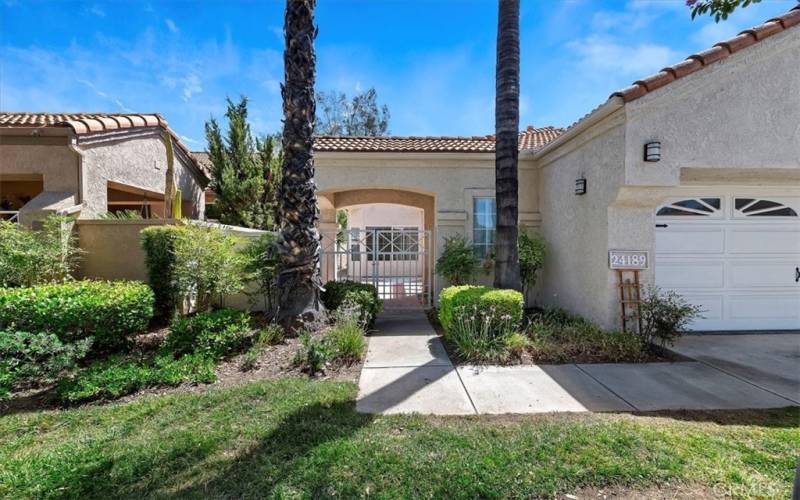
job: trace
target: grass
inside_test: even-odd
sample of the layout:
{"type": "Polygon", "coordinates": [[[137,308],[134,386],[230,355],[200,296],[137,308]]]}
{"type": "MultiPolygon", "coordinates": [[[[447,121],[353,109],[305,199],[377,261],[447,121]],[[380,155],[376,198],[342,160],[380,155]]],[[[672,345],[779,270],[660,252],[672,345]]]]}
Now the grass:
{"type": "Polygon", "coordinates": [[[297,378],[212,389],[205,392],[145,397],[130,403],[2,416],[0,425],[0,497],[140,498],[146,496],[169,497],[430,497],[534,497],[574,491],[582,487],[621,487],[635,490],[655,485],[702,485],[740,497],[788,497],[800,438],[798,408],[756,412],[696,412],[654,417],[619,414],[568,414],[512,418],[391,416],[366,416],[354,412],[355,385],[348,383],[297,378]]]}

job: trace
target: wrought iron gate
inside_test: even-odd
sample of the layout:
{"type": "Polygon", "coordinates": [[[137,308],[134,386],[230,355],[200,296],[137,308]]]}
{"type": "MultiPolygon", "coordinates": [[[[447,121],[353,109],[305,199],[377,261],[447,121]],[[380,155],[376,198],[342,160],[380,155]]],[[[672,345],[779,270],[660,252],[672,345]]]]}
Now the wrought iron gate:
{"type": "Polygon", "coordinates": [[[420,304],[430,306],[432,302],[433,265],[431,247],[431,232],[415,228],[397,227],[369,227],[364,229],[352,228],[346,231],[322,231],[321,273],[324,282],[330,280],[343,281],[348,280],[375,285],[380,297],[385,300],[387,306],[409,306],[420,304]]]}

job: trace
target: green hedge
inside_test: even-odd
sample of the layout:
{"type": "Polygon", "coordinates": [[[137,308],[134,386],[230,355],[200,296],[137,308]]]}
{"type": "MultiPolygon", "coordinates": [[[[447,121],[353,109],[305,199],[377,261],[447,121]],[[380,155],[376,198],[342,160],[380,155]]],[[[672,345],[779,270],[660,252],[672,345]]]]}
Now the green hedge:
{"type": "Polygon", "coordinates": [[[514,290],[496,289],[490,287],[465,285],[446,288],[441,291],[439,298],[439,307],[438,316],[443,328],[448,331],[454,318],[455,311],[462,307],[476,307],[478,311],[484,311],[494,307],[497,314],[501,315],[508,314],[515,323],[519,324],[523,316],[524,302],[522,293],[514,290]]]}
{"type": "Polygon", "coordinates": [[[174,275],[175,263],[174,244],[182,233],[184,227],[178,226],[152,226],[141,230],[141,236],[142,246],[145,252],[145,262],[149,283],[153,291],[155,299],[154,313],[156,317],[165,320],[170,320],[174,315],[178,306],[179,296],[174,275]]]}
{"type": "Polygon", "coordinates": [[[239,350],[244,344],[250,331],[250,317],[249,313],[226,308],[212,311],[198,313],[192,316],[176,320],[171,327],[166,341],[165,348],[177,356],[193,353],[200,354],[216,359],[225,357],[239,350]]]}
{"type": "Polygon", "coordinates": [[[145,331],[153,315],[153,293],[147,285],[137,282],[78,281],[58,284],[36,286],[28,288],[0,289],[0,329],[14,329],[28,331],[53,333],[66,343],[89,337],[94,337],[94,345],[101,347],[113,347],[124,343],[126,336],[145,331]]]}
{"type": "Polygon", "coordinates": [[[373,285],[350,281],[330,281],[325,284],[325,289],[321,295],[321,299],[324,305],[327,309],[332,311],[338,309],[347,299],[360,305],[363,313],[362,321],[368,326],[373,326],[376,317],[383,307],[383,302],[379,297],[377,290],[373,285]]]}

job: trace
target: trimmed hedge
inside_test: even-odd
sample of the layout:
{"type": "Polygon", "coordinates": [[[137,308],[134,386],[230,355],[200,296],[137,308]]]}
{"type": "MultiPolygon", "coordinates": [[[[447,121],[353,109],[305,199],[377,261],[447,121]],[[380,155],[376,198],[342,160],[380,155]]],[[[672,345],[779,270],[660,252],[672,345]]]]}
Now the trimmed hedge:
{"type": "Polygon", "coordinates": [[[28,288],[0,289],[0,329],[13,329],[36,332],[54,333],[62,342],[71,342],[89,337],[94,337],[94,345],[101,347],[115,347],[125,342],[125,336],[145,331],[153,315],[153,293],[147,285],[137,282],[78,281],[58,284],[36,286],[28,288]]]}
{"type": "Polygon", "coordinates": [[[357,303],[362,309],[364,315],[361,319],[369,327],[373,326],[376,316],[383,308],[383,302],[379,297],[377,290],[373,285],[350,281],[330,281],[325,284],[325,289],[321,295],[321,299],[324,305],[327,309],[332,311],[337,309],[347,300],[357,303]]]}
{"type": "Polygon", "coordinates": [[[175,255],[174,250],[175,242],[183,232],[182,226],[152,226],[144,229],[140,232],[142,245],[145,252],[145,261],[149,283],[153,291],[155,299],[154,313],[156,317],[165,320],[169,320],[174,316],[179,304],[179,296],[174,275],[175,263],[175,255]]]}
{"type": "Polygon", "coordinates": [[[468,307],[475,306],[480,312],[494,307],[497,314],[501,315],[508,314],[514,323],[519,324],[523,318],[524,302],[522,293],[515,290],[495,289],[491,287],[466,285],[445,288],[441,292],[439,298],[439,308],[438,317],[445,331],[449,330],[455,314],[456,310],[462,307],[468,307]]]}

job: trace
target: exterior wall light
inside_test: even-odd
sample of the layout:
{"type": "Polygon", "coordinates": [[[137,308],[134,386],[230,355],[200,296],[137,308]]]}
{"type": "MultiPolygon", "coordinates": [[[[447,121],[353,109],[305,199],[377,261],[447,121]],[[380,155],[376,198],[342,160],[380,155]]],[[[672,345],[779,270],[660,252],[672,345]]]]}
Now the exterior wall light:
{"type": "Polygon", "coordinates": [[[644,154],[644,160],[648,162],[658,162],[661,158],[661,143],[657,141],[645,143],[644,154]]]}
{"type": "Polygon", "coordinates": [[[574,191],[576,195],[582,195],[586,194],[587,190],[587,180],[584,178],[578,178],[580,179],[576,179],[575,184],[575,191],[574,191]]]}

